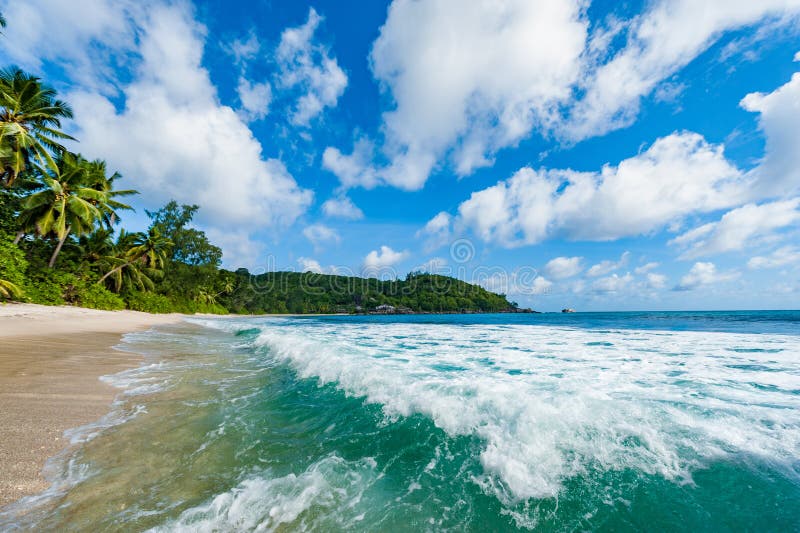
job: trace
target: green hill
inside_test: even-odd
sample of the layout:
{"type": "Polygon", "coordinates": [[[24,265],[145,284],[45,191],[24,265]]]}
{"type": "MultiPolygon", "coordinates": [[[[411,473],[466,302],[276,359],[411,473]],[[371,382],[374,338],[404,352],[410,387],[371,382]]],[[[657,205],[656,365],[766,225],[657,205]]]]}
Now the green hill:
{"type": "Polygon", "coordinates": [[[419,312],[496,312],[517,311],[517,305],[507,300],[505,296],[492,293],[478,286],[446,276],[418,273],[409,274],[404,280],[383,280],[311,273],[280,272],[252,275],[244,268],[232,273],[225,273],[235,278],[234,290],[219,299],[220,304],[234,313],[369,313],[384,312],[388,313],[419,312]]]}

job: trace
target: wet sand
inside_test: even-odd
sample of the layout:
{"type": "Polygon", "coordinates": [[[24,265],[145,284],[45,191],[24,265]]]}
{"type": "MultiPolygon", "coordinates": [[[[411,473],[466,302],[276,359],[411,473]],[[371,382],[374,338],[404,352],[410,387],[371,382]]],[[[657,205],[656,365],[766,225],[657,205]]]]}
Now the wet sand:
{"type": "Polygon", "coordinates": [[[146,329],[155,325],[181,321],[182,315],[155,315],[130,311],[101,311],[68,307],[52,307],[27,304],[0,304],[0,507],[24,497],[44,490],[49,486],[42,473],[46,460],[60,451],[68,444],[63,435],[64,431],[97,420],[108,412],[117,389],[100,381],[99,376],[115,373],[139,364],[141,357],[112,349],[124,333],[146,329]]]}

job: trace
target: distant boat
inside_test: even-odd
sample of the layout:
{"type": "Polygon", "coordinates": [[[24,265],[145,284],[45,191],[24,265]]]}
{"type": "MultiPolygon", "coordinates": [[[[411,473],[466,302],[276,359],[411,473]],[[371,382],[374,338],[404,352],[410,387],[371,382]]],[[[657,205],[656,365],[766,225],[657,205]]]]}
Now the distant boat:
{"type": "Polygon", "coordinates": [[[574,313],[576,312],[575,309],[569,308],[565,308],[560,311],[563,313],[574,313]]]}

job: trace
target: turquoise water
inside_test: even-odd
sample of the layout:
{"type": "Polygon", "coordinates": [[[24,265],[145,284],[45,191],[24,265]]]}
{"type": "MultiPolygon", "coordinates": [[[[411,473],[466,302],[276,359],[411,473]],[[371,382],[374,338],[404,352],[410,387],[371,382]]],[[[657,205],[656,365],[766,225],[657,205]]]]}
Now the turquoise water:
{"type": "Polygon", "coordinates": [[[693,530],[702,531],[800,531],[800,312],[712,313],[593,313],[529,315],[460,315],[203,319],[127,336],[120,348],[145,354],[143,367],[104,378],[122,388],[113,412],[103,420],[71,433],[73,445],[47,467],[55,486],[45,494],[19,502],[0,513],[0,530],[311,531],[693,530]]]}

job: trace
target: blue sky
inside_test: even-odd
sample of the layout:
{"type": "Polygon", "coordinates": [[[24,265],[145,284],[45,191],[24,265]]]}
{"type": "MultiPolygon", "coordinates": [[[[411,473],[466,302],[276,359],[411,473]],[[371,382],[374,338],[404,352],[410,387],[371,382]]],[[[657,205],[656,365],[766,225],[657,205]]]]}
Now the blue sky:
{"type": "Polygon", "coordinates": [[[800,0],[611,2],[510,0],[493,3],[454,0],[210,2],[108,0],[0,2],[9,25],[0,44],[3,64],[15,63],[47,79],[75,107],[75,121],[70,127],[84,156],[104,158],[142,193],[124,222],[135,229],[147,225],[145,212],[172,199],[202,206],[197,223],[224,249],[227,268],[310,270],[391,277],[421,268],[474,281],[535,309],[660,309],[797,308],[800,267],[800,74],[800,0]]]}

